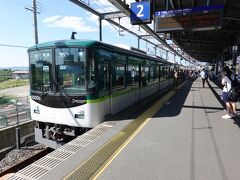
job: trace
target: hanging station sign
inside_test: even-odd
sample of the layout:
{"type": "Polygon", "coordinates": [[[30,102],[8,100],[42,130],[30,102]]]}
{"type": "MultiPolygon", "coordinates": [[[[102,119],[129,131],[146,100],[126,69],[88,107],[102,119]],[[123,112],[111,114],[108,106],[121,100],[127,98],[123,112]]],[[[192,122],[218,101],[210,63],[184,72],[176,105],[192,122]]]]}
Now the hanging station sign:
{"type": "Polygon", "coordinates": [[[131,3],[131,14],[130,16],[131,24],[135,25],[140,24],[144,24],[151,23],[152,17],[151,19],[152,15],[151,10],[151,5],[150,1],[143,1],[139,2],[131,3]]]}
{"type": "Polygon", "coordinates": [[[181,9],[177,9],[166,11],[156,11],[155,14],[155,28],[157,33],[169,31],[185,30],[190,31],[200,31],[207,30],[220,29],[222,26],[224,5],[214,5],[210,6],[202,6],[190,8],[181,9]]]}

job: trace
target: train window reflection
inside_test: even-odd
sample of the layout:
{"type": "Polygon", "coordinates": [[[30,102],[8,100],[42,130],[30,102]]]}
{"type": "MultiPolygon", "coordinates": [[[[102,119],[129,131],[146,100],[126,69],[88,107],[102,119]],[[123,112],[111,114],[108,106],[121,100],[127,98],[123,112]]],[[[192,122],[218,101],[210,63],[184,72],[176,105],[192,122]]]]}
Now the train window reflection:
{"type": "Polygon", "coordinates": [[[64,92],[69,95],[86,93],[85,75],[86,53],[86,49],[78,48],[57,48],[55,52],[56,62],[56,78],[58,83],[57,84],[57,92],[64,92]]]}
{"type": "Polygon", "coordinates": [[[120,64],[116,64],[116,66],[114,68],[113,75],[114,73],[113,80],[113,87],[117,89],[120,89],[125,87],[125,65],[123,64],[124,65],[120,64]]]}
{"type": "Polygon", "coordinates": [[[51,92],[53,91],[52,76],[52,70],[51,72],[52,66],[52,50],[50,49],[45,49],[43,50],[33,51],[29,53],[30,63],[31,79],[31,89],[35,91],[46,92],[51,92]]]}
{"type": "Polygon", "coordinates": [[[128,77],[128,85],[133,85],[138,86],[139,76],[139,68],[138,66],[130,65],[128,67],[128,73],[127,71],[128,77]]]}

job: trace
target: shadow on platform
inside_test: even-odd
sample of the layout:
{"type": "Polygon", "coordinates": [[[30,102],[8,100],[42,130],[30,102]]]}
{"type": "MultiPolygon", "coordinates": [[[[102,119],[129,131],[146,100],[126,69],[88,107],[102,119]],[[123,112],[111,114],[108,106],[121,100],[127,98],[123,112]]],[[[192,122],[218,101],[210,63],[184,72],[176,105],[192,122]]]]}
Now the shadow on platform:
{"type": "MultiPolygon", "coordinates": [[[[181,109],[184,107],[184,103],[190,91],[197,91],[192,88],[194,88],[198,89],[200,87],[192,87],[193,82],[192,81],[188,81],[179,91],[177,91],[175,95],[171,98],[170,99],[154,116],[155,117],[171,117],[179,115],[181,113],[181,109]]],[[[190,106],[186,108],[195,108],[195,106],[190,106]]]]}
{"type": "MultiPolygon", "coordinates": [[[[192,81],[188,81],[171,99],[153,116],[156,117],[172,117],[176,116],[180,114],[182,108],[188,108],[205,109],[207,114],[208,113],[214,113],[225,110],[225,104],[221,99],[221,98],[215,89],[217,89],[221,88],[221,84],[220,86],[219,83],[213,82],[217,87],[212,87],[210,83],[208,82],[207,81],[210,90],[211,90],[219,102],[223,107],[224,108],[206,106],[184,105],[186,99],[190,91],[193,92],[203,87],[197,85],[192,87],[193,83],[192,81]]],[[[163,91],[159,94],[152,95],[152,96],[138,103],[111,117],[109,120],[113,121],[116,120],[116,121],[121,120],[128,120],[135,119],[148,108],[155,102],[158,100],[168,92],[168,90],[164,90],[166,91],[163,91]]],[[[239,126],[240,128],[240,116],[233,119],[235,124],[239,126]]]]}

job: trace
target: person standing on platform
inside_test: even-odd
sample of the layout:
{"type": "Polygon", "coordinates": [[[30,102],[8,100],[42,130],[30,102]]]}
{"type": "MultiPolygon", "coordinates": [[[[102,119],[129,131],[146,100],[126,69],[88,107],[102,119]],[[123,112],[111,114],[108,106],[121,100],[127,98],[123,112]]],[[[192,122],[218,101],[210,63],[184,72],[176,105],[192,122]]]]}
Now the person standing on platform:
{"type": "Polygon", "coordinates": [[[205,69],[204,67],[200,73],[200,76],[202,80],[202,86],[205,87],[205,82],[207,79],[207,74],[205,70],[205,69]]]}
{"type": "Polygon", "coordinates": [[[174,88],[177,92],[178,90],[178,84],[179,74],[177,69],[174,69],[174,88]]]}
{"type": "Polygon", "coordinates": [[[235,78],[228,66],[227,66],[222,69],[223,76],[222,81],[222,85],[224,85],[222,95],[221,97],[224,102],[226,103],[227,113],[226,115],[222,116],[222,118],[226,119],[230,119],[237,116],[236,108],[237,110],[236,104],[236,100],[230,99],[229,94],[229,92],[232,87],[232,82],[234,79],[235,78]]]}
{"type": "MultiPolygon", "coordinates": [[[[237,85],[235,84],[239,84],[239,83],[236,73],[235,74],[236,70],[233,68],[231,68],[231,71],[227,65],[226,67],[231,74],[230,78],[232,86],[237,85]]],[[[233,108],[233,117],[236,117],[237,115],[237,106],[236,102],[237,103],[239,99],[238,100],[239,96],[237,99],[232,99],[231,103],[233,108]]]]}

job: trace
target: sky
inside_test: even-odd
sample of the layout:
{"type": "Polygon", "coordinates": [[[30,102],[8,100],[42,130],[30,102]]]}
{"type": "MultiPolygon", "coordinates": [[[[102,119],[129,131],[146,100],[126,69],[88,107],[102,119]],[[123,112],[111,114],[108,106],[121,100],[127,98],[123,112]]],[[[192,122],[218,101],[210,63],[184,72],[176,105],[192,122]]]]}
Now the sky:
{"type": "MultiPolygon", "coordinates": [[[[84,39],[99,40],[99,33],[98,28],[99,26],[98,17],[91,14],[68,0],[37,0],[37,6],[39,14],[37,15],[38,29],[38,37],[39,43],[56,40],[69,39],[72,31],[77,32],[76,39],[84,39]]],[[[0,0],[0,26],[1,24],[0,33],[0,67],[5,67],[28,66],[28,61],[27,48],[35,44],[33,21],[33,12],[25,8],[32,9],[32,0],[0,0]],[[11,47],[13,46],[20,46],[18,47],[11,47]]],[[[137,48],[137,38],[125,32],[119,32],[119,27],[114,27],[110,24],[106,22],[103,22],[103,33],[102,38],[103,42],[113,44],[125,44],[137,48]]],[[[100,11],[105,12],[115,10],[112,6],[108,6],[107,0],[85,0],[85,2],[89,2],[91,6],[100,11]]],[[[145,42],[140,41],[140,49],[153,51],[153,47],[145,42]]],[[[121,20],[121,24],[127,26],[132,29],[139,29],[138,26],[133,26],[126,20],[121,20]]],[[[136,2],[133,0],[127,0],[127,3],[136,2]]]]}

